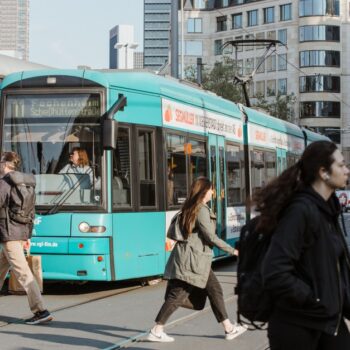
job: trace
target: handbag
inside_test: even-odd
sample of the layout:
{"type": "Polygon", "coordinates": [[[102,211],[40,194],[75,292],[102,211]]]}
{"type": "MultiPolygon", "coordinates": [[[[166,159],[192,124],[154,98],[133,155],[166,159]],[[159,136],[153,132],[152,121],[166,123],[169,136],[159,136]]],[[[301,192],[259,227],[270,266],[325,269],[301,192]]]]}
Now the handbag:
{"type": "Polygon", "coordinates": [[[181,211],[175,214],[175,215],[172,219],[169,227],[167,231],[167,238],[168,238],[175,241],[185,241],[185,239],[182,234],[179,223],[181,211]]]}
{"type": "MultiPolygon", "coordinates": [[[[43,291],[43,286],[42,265],[41,256],[37,255],[33,256],[28,252],[26,259],[35,279],[38,284],[41,294],[43,291]]],[[[26,294],[25,290],[23,288],[16,278],[14,274],[10,272],[10,276],[8,286],[8,292],[11,294],[21,295],[26,294]]]]}

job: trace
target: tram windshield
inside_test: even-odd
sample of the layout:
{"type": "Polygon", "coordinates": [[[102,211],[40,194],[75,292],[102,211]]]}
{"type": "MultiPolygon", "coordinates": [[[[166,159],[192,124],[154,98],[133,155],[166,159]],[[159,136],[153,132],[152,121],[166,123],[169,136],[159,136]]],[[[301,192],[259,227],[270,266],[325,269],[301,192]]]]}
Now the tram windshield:
{"type": "Polygon", "coordinates": [[[95,206],[101,203],[101,156],[102,152],[100,139],[101,131],[101,95],[97,93],[58,93],[56,94],[6,94],[4,102],[4,111],[2,146],[2,151],[16,151],[22,159],[21,171],[34,174],[37,182],[36,191],[37,205],[44,206],[95,206]]]}

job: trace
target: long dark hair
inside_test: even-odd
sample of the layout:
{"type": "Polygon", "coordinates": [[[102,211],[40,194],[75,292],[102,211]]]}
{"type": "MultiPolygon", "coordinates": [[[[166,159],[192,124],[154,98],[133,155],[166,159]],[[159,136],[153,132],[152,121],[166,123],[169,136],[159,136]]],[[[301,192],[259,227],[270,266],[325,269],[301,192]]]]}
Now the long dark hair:
{"type": "Polygon", "coordinates": [[[337,146],[333,142],[327,141],[316,141],[307,146],[298,162],[286,170],[279,176],[266,185],[265,187],[257,191],[253,196],[253,202],[256,206],[256,210],[261,214],[257,226],[257,230],[267,234],[272,232],[276,227],[282,211],[287,207],[296,191],[304,186],[310,186],[317,179],[320,168],[323,167],[326,171],[330,171],[332,163],[334,162],[333,153],[337,150],[337,146]]]}
{"type": "Polygon", "coordinates": [[[208,191],[212,186],[212,182],[208,178],[204,177],[199,177],[195,179],[191,186],[190,193],[188,197],[184,203],[181,210],[182,210],[180,224],[181,222],[181,230],[186,240],[188,236],[193,230],[197,214],[205,196],[208,191]]]}

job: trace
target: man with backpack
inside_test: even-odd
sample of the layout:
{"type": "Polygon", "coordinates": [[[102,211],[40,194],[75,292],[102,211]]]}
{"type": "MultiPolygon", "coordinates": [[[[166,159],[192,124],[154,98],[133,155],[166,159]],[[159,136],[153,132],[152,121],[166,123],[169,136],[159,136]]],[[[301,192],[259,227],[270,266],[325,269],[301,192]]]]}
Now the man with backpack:
{"type": "Polygon", "coordinates": [[[35,315],[24,323],[32,325],[50,321],[53,319],[52,315],[48,312],[45,305],[38,285],[30,269],[24,254],[24,249],[29,249],[35,213],[35,177],[31,174],[26,174],[16,171],[20,163],[20,159],[16,152],[5,152],[0,159],[1,172],[3,176],[0,180],[0,244],[1,248],[0,255],[0,291],[10,269],[27,294],[30,308],[35,315]]]}

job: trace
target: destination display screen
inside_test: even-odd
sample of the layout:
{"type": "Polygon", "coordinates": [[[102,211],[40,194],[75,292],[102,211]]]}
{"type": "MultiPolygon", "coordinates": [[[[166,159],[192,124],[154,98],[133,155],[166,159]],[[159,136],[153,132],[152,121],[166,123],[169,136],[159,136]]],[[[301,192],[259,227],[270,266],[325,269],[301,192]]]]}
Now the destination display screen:
{"type": "Polygon", "coordinates": [[[13,95],[7,96],[6,105],[6,118],[56,118],[63,117],[67,118],[86,117],[97,118],[101,116],[101,99],[99,94],[85,93],[83,94],[78,94],[32,95],[13,95]]]}

